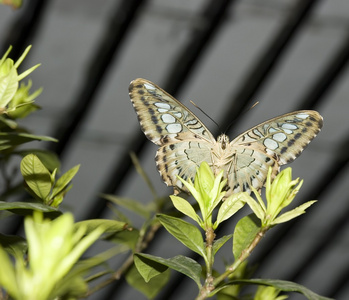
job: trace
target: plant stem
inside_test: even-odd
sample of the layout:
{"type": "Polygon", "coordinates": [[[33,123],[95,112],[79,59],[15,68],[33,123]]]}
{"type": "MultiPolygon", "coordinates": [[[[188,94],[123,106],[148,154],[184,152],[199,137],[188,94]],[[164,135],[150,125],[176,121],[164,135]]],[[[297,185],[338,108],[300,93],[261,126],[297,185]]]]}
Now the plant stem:
{"type": "Polygon", "coordinates": [[[258,232],[253,240],[248,247],[241,252],[240,256],[233,264],[228,267],[224,273],[223,273],[212,282],[216,286],[224,280],[238,268],[240,264],[248,258],[251,254],[254,249],[260,241],[265,234],[266,232],[269,228],[265,227],[266,228],[263,228],[258,232]]]}
{"type": "Polygon", "coordinates": [[[207,263],[206,270],[207,268],[206,275],[206,282],[211,284],[212,280],[213,280],[212,273],[213,265],[214,261],[213,248],[213,243],[215,236],[214,230],[211,227],[206,230],[206,249],[207,259],[207,263]]]}
{"type": "MultiPolygon", "coordinates": [[[[205,300],[208,296],[214,289],[216,287],[230,275],[239,267],[241,263],[247,259],[265,234],[269,227],[264,227],[257,233],[253,240],[247,248],[243,250],[238,259],[231,265],[227,268],[225,272],[218,277],[213,280],[212,273],[211,274],[212,281],[211,279],[208,283],[208,271],[207,273],[207,277],[204,285],[200,291],[198,296],[197,296],[196,300],[205,300]]],[[[206,232],[206,239],[207,237],[207,230],[206,232]]],[[[213,257],[212,262],[213,264],[213,257]]],[[[213,240],[212,243],[213,245],[213,240]]],[[[212,264],[211,267],[212,269],[212,264]]],[[[212,251],[212,247],[211,250],[212,251]]]]}
{"type": "Polygon", "coordinates": [[[205,299],[207,294],[208,294],[214,289],[214,285],[212,284],[214,279],[212,275],[213,265],[214,261],[213,248],[213,244],[215,236],[214,230],[213,230],[212,226],[211,226],[206,229],[205,237],[206,235],[206,254],[207,260],[205,260],[206,264],[206,277],[205,282],[199,293],[198,297],[196,298],[197,300],[201,299],[205,299]]]}

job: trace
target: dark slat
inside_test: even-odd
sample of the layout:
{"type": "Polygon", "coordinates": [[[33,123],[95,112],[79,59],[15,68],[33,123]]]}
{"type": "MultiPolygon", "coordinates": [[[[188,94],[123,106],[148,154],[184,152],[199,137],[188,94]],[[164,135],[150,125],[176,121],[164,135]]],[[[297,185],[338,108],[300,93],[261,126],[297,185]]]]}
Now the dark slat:
{"type": "Polygon", "coordinates": [[[280,61],[285,53],[286,47],[290,47],[293,40],[299,32],[311,13],[312,13],[316,6],[320,1],[316,0],[298,0],[295,4],[293,8],[285,19],[279,30],[271,41],[260,54],[256,64],[248,72],[238,90],[232,95],[230,107],[225,107],[225,113],[221,119],[222,121],[221,127],[226,128],[231,124],[232,120],[238,120],[242,112],[249,108],[251,100],[256,96],[262,86],[272,73],[274,69],[280,61]]]}
{"type": "Polygon", "coordinates": [[[338,77],[344,71],[347,66],[349,59],[349,29],[348,34],[344,37],[343,41],[329,61],[326,66],[324,71],[319,74],[318,78],[315,79],[313,84],[309,88],[309,89],[302,98],[301,104],[303,108],[310,108],[320,104],[318,100],[323,100],[325,99],[324,95],[330,91],[330,89],[333,85],[333,83],[338,77]]]}
{"type": "Polygon", "coordinates": [[[52,150],[62,157],[67,146],[73,137],[75,137],[80,125],[87,115],[93,104],[97,99],[95,95],[107,73],[118,50],[134,20],[138,9],[148,1],[145,0],[124,0],[118,5],[110,16],[109,21],[100,42],[97,50],[90,59],[91,63],[87,68],[85,77],[78,91],[76,96],[73,97],[74,101],[69,113],[69,117],[64,120],[56,130],[53,136],[59,140],[59,143],[52,145],[52,150]]]}
{"type": "MultiPolygon", "coordinates": [[[[206,26],[198,27],[193,28],[192,39],[188,39],[188,43],[181,50],[174,62],[164,82],[161,86],[169,93],[174,96],[178,93],[183,84],[190,74],[195,66],[199,61],[201,56],[214,34],[225,18],[225,14],[229,6],[234,1],[222,0],[211,0],[204,9],[200,17],[206,26]]],[[[136,153],[137,156],[141,156],[143,147],[147,141],[143,133],[136,134],[132,139],[127,150],[122,155],[118,155],[113,165],[112,172],[108,177],[110,179],[101,190],[105,193],[115,193],[125,179],[128,172],[132,165],[129,155],[131,151],[136,153]]],[[[104,201],[98,200],[92,211],[86,218],[94,218],[99,217],[106,207],[104,201]]]]}
{"type": "Polygon", "coordinates": [[[21,12],[17,19],[13,23],[8,31],[6,36],[2,44],[0,53],[5,53],[9,46],[12,44],[13,48],[9,56],[14,60],[18,59],[28,45],[32,44],[38,29],[40,25],[46,9],[50,1],[48,0],[30,0],[28,1],[24,1],[24,6],[20,8],[21,12]]]}

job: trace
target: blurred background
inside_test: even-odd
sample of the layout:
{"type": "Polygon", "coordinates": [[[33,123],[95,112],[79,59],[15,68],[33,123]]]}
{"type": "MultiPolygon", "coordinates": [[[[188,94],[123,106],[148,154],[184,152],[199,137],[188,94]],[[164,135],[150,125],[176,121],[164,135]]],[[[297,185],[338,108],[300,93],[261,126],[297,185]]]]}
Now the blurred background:
{"type": "MultiPolygon", "coordinates": [[[[48,135],[59,139],[59,144],[37,143],[36,147],[54,150],[62,161],[63,172],[79,163],[81,167],[64,202],[64,210],[73,212],[77,220],[92,218],[114,218],[99,193],[111,193],[148,203],[154,197],[131,163],[129,152],[134,151],[139,158],[142,166],[151,178],[159,195],[166,196],[173,192],[161,180],[155,165],[154,158],[157,148],[142,133],[128,95],[128,87],[131,80],[140,77],[153,81],[193,110],[216,136],[220,133],[215,124],[189,103],[191,99],[217,122],[223,131],[234,121],[227,133],[231,138],[253,126],[270,118],[298,109],[316,109],[324,116],[324,127],[318,136],[292,165],[294,177],[304,178],[304,184],[294,206],[315,198],[319,201],[294,222],[281,225],[270,231],[250,259],[251,263],[259,262],[255,277],[281,279],[295,281],[322,295],[339,299],[349,299],[349,198],[348,194],[349,172],[348,162],[349,156],[349,74],[347,64],[349,56],[349,2],[345,0],[246,0],[242,1],[214,0],[74,0],[24,0],[23,6],[17,10],[0,5],[0,56],[12,45],[11,57],[16,59],[29,44],[33,46],[23,65],[23,70],[39,63],[43,64],[30,77],[35,88],[43,87],[44,91],[36,101],[43,109],[31,115],[21,123],[37,135],[48,135]],[[260,105],[246,112],[258,100],[260,105]]],[[[195,283],[174,272],[169,283],[157,299],[193,299],[198,291],[195,283]]],[[[195,257],[165,231],[161,232],[147,252],[168,258],[180,254],[195,257]]],[[[146,299],[140,293],[128,287],[124,280],[107,287],[88,299],[146,299]]],[[[216,260],[219,268],[224,268],[225,259],[231,258],[231,244],[227,243],[216,260]]],[[[232,232],[233,224],[228,222],[220,234],[232,232]]],[[[119,257],[112,265],[116,270],[125,257],[119,257]]],[[[11,224],[1,224],[3,231],[11,232],[11,224]]],[[[135,226],[143,224],[136,216],[131,216],[135,226]]],[[[305,299],[293,294],[290,299],[305,299]]]]}

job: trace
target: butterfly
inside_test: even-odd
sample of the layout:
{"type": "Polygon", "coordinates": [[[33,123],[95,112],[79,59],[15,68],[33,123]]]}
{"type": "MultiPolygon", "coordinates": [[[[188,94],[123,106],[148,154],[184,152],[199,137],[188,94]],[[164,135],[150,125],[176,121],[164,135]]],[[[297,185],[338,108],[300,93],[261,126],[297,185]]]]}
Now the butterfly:
{"type": "Polygon", "coordinates": [[[203,161],[207,162],[216,175],[222,169],[227,180],[228,189],[226,196],[234,193],[251,190],[251,185],[259,192],[265,183],[269,167],[272,167],[272,178],[279,172],[280,166],[294,161],[320,130],[323,124],[323,119],[318,112],[310,110],[302,110],[289,113],[268,120],[242,133],[230,142],[228,135],[222,134],[216,139],[201,121],[185,106],[165,91],[150,81],[141,78],[131,81],[129,88],[129,95],[137,115],[142,130],[148,139],[160,147],[157,151],[155,159],[157,167],[164,182],[169,186],[174,186],[174,193],[178,194],[181,190],[188,192],[177,176],[187,180],[194,181],[196,170],[203,161]]]}

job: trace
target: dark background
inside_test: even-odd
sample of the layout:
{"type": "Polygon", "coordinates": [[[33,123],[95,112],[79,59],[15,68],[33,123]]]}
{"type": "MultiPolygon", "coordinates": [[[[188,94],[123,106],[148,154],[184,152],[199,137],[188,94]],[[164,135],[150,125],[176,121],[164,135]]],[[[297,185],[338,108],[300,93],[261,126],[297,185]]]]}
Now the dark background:
{"type": "MultiPolygon", "coordinates": [[[[31,75],[35,87],[44,86],[44,91],[37,101],[44,109],[28,117],[23,124],[37,134],[54,136],[61,141],[56,146],[38,142],[35,146],[52,149],[61,156],[64,172],[80,162],[81,168],[64,203],[64,209],[73,211],[77,219],[113,217],[98,193],[113,193],[147,203],[153,198],[151,193],[130,162],[129,151],[136,151],[144,168],[151,177],[160,195],[167,195],[173,191],[162,183],[154,162],[156,147],[143,136],[128,96],[128,85],[131,80],[140,77],[153,81],[188,105],[216,135],[219,131],[216,126],[188,103],[191,99],[215,120],[223,130],[234,120],[228,133],[231,138],[266,119],[298,109],[316,109],[324,116],[324,126],[319,135],[292,165],[294,176],[304,178],[304,185],[294,205],[318,198],[318,203],[311,207],[307,214],[290,223],[271,230],[251,258],[251,262],[260,261],[256,277],[291,280],[304,285],[320,294],[338,299],[349,299],[349,198],[348,194],[349,122],[349,75],[347,65],[349,50],[349,2],[345,0],[226,1],[220,0],[156,0],[152,1],[120,0],[84,0],[24,1],[24,6],[16,11],[6,6],[0,6],[0,44],[1,56],[11,43],[14,48],[11,54],[15,58],[29,44],[34,45],[24,64],[26,68],[41,62],[42,66],[31,75]],[[256,101],[260,104],[246,113],[242,113],[256,101]]],[[[173,274],[169,285],[157,299],[193,299],[197,293],[195,283],[173,274]]],[[[169,257],[181,254],[189,255],[180,243],[163,231],[149,251],[154,254],[169,257]]],[[[145,298],[122,282],[103,290],[92,298],[98,299],[141,299],[145,298]]],[[[231,257],[231,245],[227,245],[216,260],[219,268],[224,267],[224,257],[231,257]]],[[[233,225],[228,223],[221,234],[232,232],[233,225]]],[[[142,221],[133,216],[135,225],[140,225],[142,221]]],[[[3,224],[4,230],[11,230],[11,224],[3,224]]],[[[124,257],[119,257],[113,267],[117,267],[124,257]]],[[[304,299],[294,295],[291,299],[304,299]]]]}

